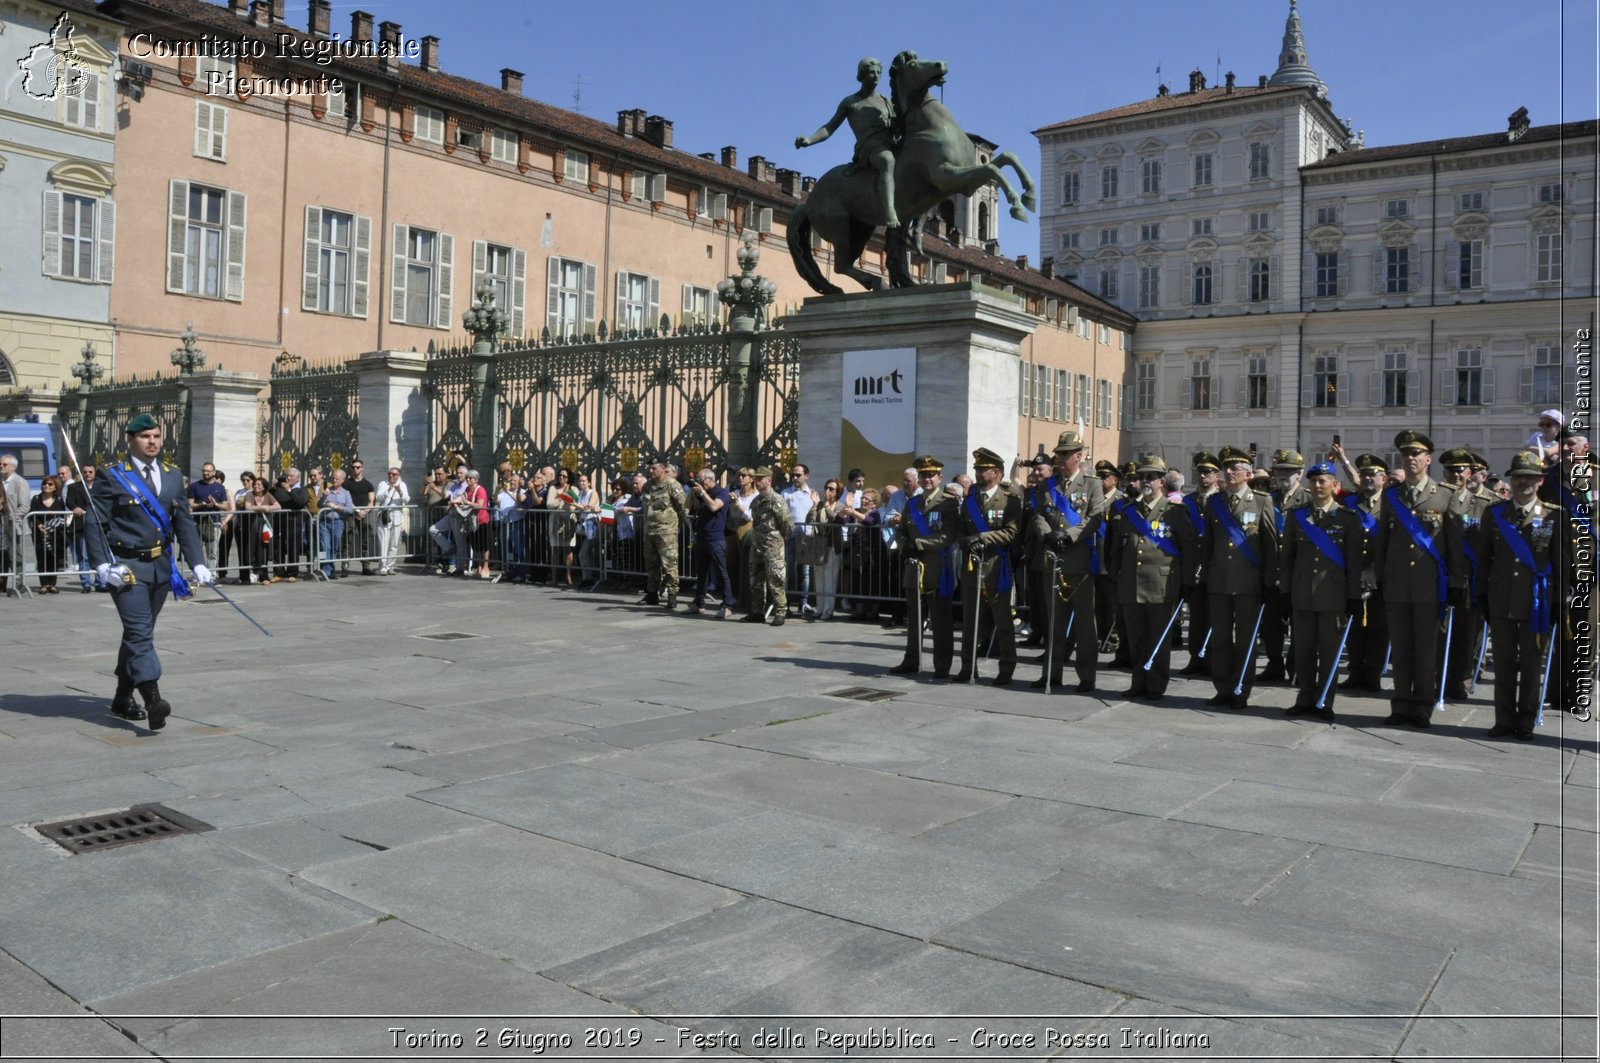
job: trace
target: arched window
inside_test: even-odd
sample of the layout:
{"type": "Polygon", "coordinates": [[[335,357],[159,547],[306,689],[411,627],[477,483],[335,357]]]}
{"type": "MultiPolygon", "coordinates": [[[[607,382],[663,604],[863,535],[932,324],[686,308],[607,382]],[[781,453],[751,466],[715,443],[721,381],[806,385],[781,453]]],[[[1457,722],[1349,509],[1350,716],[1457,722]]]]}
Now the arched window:
{"type": "Polygon", "coordinates": [[[953,199],[946,199],[938,206],[938,213],[944,224],[946,230],[956,227],[956,209],[953,199]]]}
{"type": "Polygon", "coordinates": [[[978,219],[977,223],[978,233],[978,238],[980,242],[989,240],[989,212],[987,203],[980,202],[978,206],[978,219]]]}
{"type": "Polygon", "coordinates": [[[15,374],[11,364],[3,353],[0,353],[0,387],[7,387],[14,386],[16,382],[15,374]]]}

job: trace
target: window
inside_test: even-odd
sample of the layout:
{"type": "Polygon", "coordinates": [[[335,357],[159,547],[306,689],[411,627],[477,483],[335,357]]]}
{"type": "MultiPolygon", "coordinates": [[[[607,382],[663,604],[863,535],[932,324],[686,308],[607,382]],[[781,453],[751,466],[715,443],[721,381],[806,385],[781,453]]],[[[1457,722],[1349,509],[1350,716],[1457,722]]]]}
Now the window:
{"type": "Polygon", "coordinates": [[[1336,226],[1339,224],[1339,208],[1335,206],[1325,206],[1316,208],[1316,225],[1336,226]]]}
{"type": "Polygon", "coordinates": [[[1077,410],[1076,421],[1081,424],[1089,424],[1092,414],[1091,406],[1093,397],[1090,390],[1090,377],[1085,374],[1076,374],[1077,410]]]}
{"type": "Polygon", "coordinates": [[[1317,354],[1313,360],[1313,373],[1311,381],[1311,406],[1317,408],[1333,408],[1339,405],[1339,382],[1337,356],[1332,354],[1317,354]]]}
{"type": "Polygon", "coordinates": [[[423,106],[416,106],[414,113],[415,122],[414,129],[414,138],[420,141],[443,145],[445,117],[441,110],[423,106]]]}
{"type": "Polygon", "coordinates": [[[648,198],[649,175],[641,172],[633,172],[630,176],[629,189],[630,199],[641,202],[648,198]]]}
{"type": "Polygon", "coordinates": [[[1208,263],[1198,263],[1193,266],[1192,273],[1192,300],[1195,305],[1208,305],[1212,303],[1213,287],[1213,266],[1208,263]]]}
{"type": "Polygon", "coordinates": [[[1134,410],[1132,405],[1130,393],[1131,389],[1130,385],[1124,383],[1119,385],[1119,406],[1120,412],[1119,427],[1125,431],[1131,431],[1134,427],[1134,410]]]}
{"type": "Polygon", "coordinates": [[[1545,204],[1558,204],[1564,202],[1564,186],[1560,183],[1551,183],[1539,186],[1538,201],[1545,204]]]}
{"type": "Polygon", "coordinates": [[[1250,212],[1248,225],[1251,232],[1258,232],[1270,230],[1270,211],[1265,211],[1250,212]]]}
{"type": "Polygon", "coordinates": [[[597,270],[594,266],[577,260],[551,256],[547,265],[547,310],[546,327],[551,337],[574,338],[593,333],[596,317],[597,270]]]}
{"type": "Polygon", "coordinates": [[[1471,406],[1485,405],[1489,398],[1485,395],[1485,373],[1482,348],[1458,349],[1454,386],[1454,402],[1446,405],[1471,406]]]}
{"type": "Polygon", "coordinates": [[[583,152],[567,149],[564,156],[563,174],[566,179],[585,184],[589,182],[589,155],[583,152]]]}
{"type": "Polygon", "coordinates": [[[1468,212],[1480,212],[1484,210],[1484,196],[1481,191],[1461,193],[1458,197],[1458,211],[1463,213],[1468,212]]]}
{"type": "Polygon", "coordinates": [[[1213,155],[1209,153],[1195,155],[1193,162],[1193,187],[1197,188],[1210,187],[1213,183],[1213,155]]]}
{"type": "Polygon", "coordinates": [[[333,117],[346,117],[348,110],[350,88],[348,84],[338,79],[331,79],[329,92],[326,97],[326,115],[333,117]]]}
{"type": "Polygon", "coordinates": [[[695,212],[698,217],[709,217],[712,196],[709,189],[703,186],[694,192],[695,200],[695,212]]]}
{"type": "Polygon", "coordinates": [[[409,225],[394,225],[393,270],[391,294],[391,320],[398,323],[427,327],[450,328],[452,324],[453,260],[453,237],[448,234],[409,225]]]}
{"type": "Polygon", "coordinates": [[[1135,388],[1137,408],[1139,412],[1152,412],[1156,409],[1157,367],[1153,360],[1146,359],[1138,362],[1136,367],[1135,388]]]}
{"type": "Polygon", "coordinates": [[[1057,369],[1054,374],[1055,382],[1053,410],[1053,420],[1065,422],[1071,420],[1071,376],[1066,369],[1057,369]]]}
{"type": "Polygon", "coordinates": [[[1208,217],[1196,218],[1191,221],[1192,237],[1208,237],[1212,235],[1213,218],[1208,217]]]}
{"type": "Polygon", "coordinates": [[[236,72],[236,62],[231,58],[221,58],[209,55],[198,55],[195,60],[195,73],[196,81],[207,89],[214,83],[220,83],[234,77],[236,72]]]}
{"type": "Polygon", "coordinates": [[[1563,235],[1558,232],[1536,236],[1536,284],[1561,284],[1563,277],[1563,235]]]}
{"type": "Polygon", "coordinates": [[[1120,297],[1119,270],[1114,267],[1104,268],[1099,271],[1099,296],[1109,301],[1114,301],[1120,297]]]}
{"type": "Polygon", "coordinates": [[[1110,345],[1110,334],[1109,327],[1102,323],[1097,325],[1097,338],[1099,343],[1103,345],[1110,345]]]}
{"type": "Polygon", "coordinates": [[[1384,248],[1384,291],[1391,294],[1408,292],[1410,288],[1410,276],[1409,247],[1384,248]]]}
{"type": "Polygon", "coordinates": [[[1546,343],[1533,346],[1533,368],[1523,371],[1524,383],[1522,400],[1523,404],[1558,405],[1569,398],[1563,394],[1564,372],[1561,360],[1561,348],[1555,344],[1546,343]]]}
{"type": "Polygon", "coordinates": [[[1249,159],[1249,179],[1253,181],[1268,179],[1271,175],[1271,148],[1269,144],[1259,142],[1250,144],[1249,159]]]}
{"type": "Polygon", "coordinates": [[[1388,200],[1385,204],[1385,216],[1389,218],[1405,218],[1409,216],[1409,204],[1406,199],[1388,200]]]}
{"type": "Polygon", "coordinates": [[[508,331],[511,336],[522,336],[525,324],[526,252],[510,246],[496,244],[485,241],[475,241],[473,247],[473,298],[476,303],[478,289],[486,287],[491,290],[495,298],[495,306],[508,314],[508,331]]]}
{"type": "Polygon", "coordinates": [[[1161,191],[1162,163],[1160,159],[1145,159],[1141,165],[1141,193],[1147,195],[1159,194],[1161,191]]]}
{"type": "Polygon", "coordinates": [[[1161,227],[1160,223],[1142,223],[1140,230],[1140,240],[1143,242],[1158,242],[1161,238],[1161,227]]]}
{"type": "Polygon", "coordinates": [[[1037,418],[1049,417],[1052,411],[1052,390],[1051,381],[1052,371],[1050,367],[1036,363],[1032,368],[1032,374],[1034,379],[1033,392],[1032,415],[1037,418]]]}
{"type": "Polygon", "coordinates": [[[114,206],[110,200],[46,190],[44,202],[43,233],[43,273],[47,276],[105,283],[112,281],[114,206]]]}
{"type": "Polygon", "coordinates": [[[519,134],[494,129],[490,131],[491,145],[491,157],[497,161],[514,164],[517,162],[519,147],[519,134]]]}
{"type": "Polygon", "coordinates": [[[1484,240],[1478,239],[1463,241],[1459,244],[1457,270],[1457,286],[1461,289],[1468,290],[1482,287],[1482,276],[1484,240]]]}
{"type": "Polygon", "coordinates": [[[174,179],[169,183],[168,268],[165,288],[171,292],[240,301],[244,298],[246,195],[174,179]]]}
{"type": "Polygon", "coordinates": [[[1060,234],[1061,250],[1077,250],[1080,246],[1080,234],[1077,232],[1064,232],[1060,234]]]}
{"type": "Polygon", "coordinates": [[[639,332],[657,328],[660,316],[660,279],[632,272],[619,272],[617,280],[617,299],[616,326],[619,331],[639,332]]]}
{"type": "Polygon", "coordinates": [[[1114,412],[1112,407],[1113,395],[1113,386],[1111,381],[1106,379],[1099,379],[1097,383],[1098,398],[1096,423],[1101,427],[1108,428],[1112,427],[1114,412]]]}
{"type": "Polygon", "coordinates": [[[228,112],[225,107],[200,100],[196,102],[196,115],[193,154],[198,157],[222,161],[226,160],[226,140],[228,112]]]}
{"type": "Polygon", "coordinates": [[[471,129],[458,124],[456,132],[456,142],[458,146],[473,151],[477,151],[483,142],[484,134],[482,130],[471,129]]]}
{"type": "Polygon", "coordinates": [[[1120,241],[1120,230],[1117,228],[1105,228],[1100,230],[1099,235],[1099,243],[1101,247],[1118,245],[1120,241]]]}
{"type": "Polygon", "coordinates": [[[1101,168],[1101,199],[1116,199],[1119,194],[1119,179],[1120,169],[1114,165],[1108,165],[1101,168]]]}
{"type": "Polygon", "coordinates": [[[62,115],[65,124],[96,132],[101,132],[101,99],[104,74],[79,68],[72,72],[72,79],[62,96],[62,115]]]}
{"type": "Polygon", "coordinates": [[[1248,263],[1248,301],[1257,303],[1271,301],[1271,275],[1270,260],[1266,258],[1251,258],[1248,263]]]}
{"type": "Polygon", "coordinates": [[[1209,357],[1192,358],[1189,382],[1188,408],[1192,410],[1209,410],[1213,408],[1211,365],[1209,357]]]}
{"type": "Polygon", "coordinates": [[[1409,365],[1409,353],[1406,349],[1394,348],[1387,348],[1382,351],[1381,390],[1380,398],[1382,407],[1403,407],[1409,405],[1412,399],[1409,365]]]}
{"type": "Polygon", "coordinates": [[[711,289],[685,285],[682,292],[682,325],[697,327],[708,327],[717,320],[717,302],[711,289]]]}
{"type": "Polygon", "coordinates": [[[1267,362],[1267,357],[1263,355],[1250,355],[1246,361],[1246,387],[1245,404],[1248,409],[1268,409],[1271,401],[1267,362]]]}
{"type": "Polygon", "coordinates": [[[1076,172],[1062,174],[1062,196],[1061,201],[1062,205],[1076,205],[1080,198],[1080,175],[1076,172]]]}
{"type": "Polygon", "coordinates": [[[1339,293],[1339,256],[1337,252],[1319,252],[1314,255],[1314,297],[1336,297],[1339,293]]]}
{"type": "Polygon", "coordinates": [[[1139,268],[1139,295],[1138,304],[1141,309],[1156,308],[1159,303],[1159,279],[1160,269],[1159,265],[1146,265],[1139,268]]]}
{"type": "Polygon", "coordinates": [[[371,234],[371,220],[366,217],[315,206],[305,208],[305,236],[302,309],[365,318],[367,313],[371,234]]]}

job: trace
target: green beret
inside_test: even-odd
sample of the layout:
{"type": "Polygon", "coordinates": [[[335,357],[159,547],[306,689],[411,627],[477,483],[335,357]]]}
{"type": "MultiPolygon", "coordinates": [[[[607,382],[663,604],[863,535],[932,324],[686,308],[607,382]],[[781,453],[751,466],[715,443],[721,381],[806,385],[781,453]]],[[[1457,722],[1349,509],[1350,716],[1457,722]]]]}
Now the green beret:
{"type": "Polygon", "coordinates": [[[142,413],[133,417],[128,423],[125,430],[126,434],[133,435],[161,427],[152,416],[146,413],[142,413]]]}

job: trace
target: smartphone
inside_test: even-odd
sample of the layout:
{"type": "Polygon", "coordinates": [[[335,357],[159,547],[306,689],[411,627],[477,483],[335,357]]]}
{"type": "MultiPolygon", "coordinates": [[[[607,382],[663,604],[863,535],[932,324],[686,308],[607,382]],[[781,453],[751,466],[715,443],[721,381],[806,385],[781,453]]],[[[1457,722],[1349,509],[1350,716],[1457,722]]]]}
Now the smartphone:
{"type": "Polygon", "coordinates": [[[1341,434],[1335,433],[1332,440],[1333,444],[1338,445],[1342,445],[1341,434]]]}

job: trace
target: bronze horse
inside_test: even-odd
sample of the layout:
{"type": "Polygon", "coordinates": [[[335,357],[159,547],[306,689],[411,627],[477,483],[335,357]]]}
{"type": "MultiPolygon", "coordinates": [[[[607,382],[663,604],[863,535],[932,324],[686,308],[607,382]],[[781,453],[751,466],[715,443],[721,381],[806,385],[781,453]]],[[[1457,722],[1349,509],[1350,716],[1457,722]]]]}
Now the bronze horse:
{"type": "MultiPolygon", "coordinates": [[[[903,132],[895,153],[894,181],[896,212],[905,223],[886,232],[888,270],[892,287],[913,287],[907,251],[914,244],[920,252],[922,218],[949,196],[974,193],[992,182],[998,184],[1010,205],[1011,216],[1024,221],[1037,207],[1035,184],[1019,159],[1010,151],[997,154],[990,163],[979,164],[975,146],[942,103],[930,96],[931,87],[942,84],[949,68],[943,61],[919,59],[913,51],[897,54],[890,68],[891,103],[903,132]],[[1009,164],[1023,187],[1020,195],[1001,170],[1009,164]]],[[[881,278],[856,268],[856,263],[874,232],[884,221],[870,170],[844,163],[827,171],[817,182],[806,201],[793,213],[786,232],[790,253],[799,274],[820,294],[837,294],[842,290],[825,279],[810,248],[813,232],[836,249],[836,268],[872,291],[881,287],[881,278]]]]}

